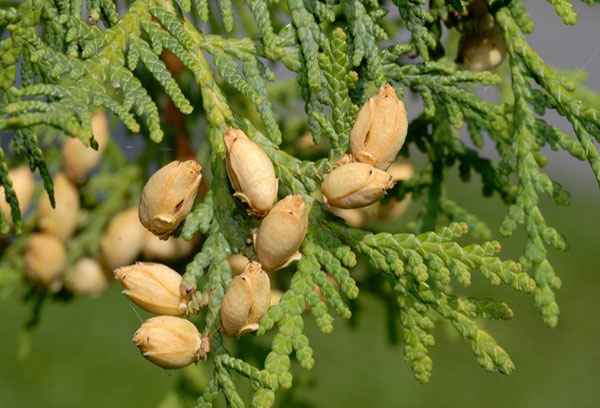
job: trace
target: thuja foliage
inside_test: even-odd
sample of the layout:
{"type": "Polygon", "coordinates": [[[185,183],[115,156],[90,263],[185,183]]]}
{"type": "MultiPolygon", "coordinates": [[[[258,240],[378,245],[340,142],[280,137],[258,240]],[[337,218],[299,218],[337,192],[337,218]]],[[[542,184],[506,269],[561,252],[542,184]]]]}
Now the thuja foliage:
{"type": "MultiPolygon", "coordinates": [[[[211,406],[220,393],[230,406],[272,406],[277,390],[291,388],[294,381],[290,369],[293,358],[306,370],[316,363],[304,329],[307,307],[323,334],[332,332],[337,318],[348,319],[361,285],[380,294],[397,314],[405,358],[418,382],[428,383],[433,368],[428,349],[434,345],[433,323],[446,319],[466,341],[483,369],[508,374],[515,368],[510,356],[479,324],[480,319],[510,320],[514,313],[504,301],[459,295],[461,286],[469,286],[477,273],[494,285],[505,285],[532,296],[547,326],[556,326],[559,314],[555,293],[562,283],[549,259],[549,249],[566,250],[566,241],[544,216],[538,204],[544,194],[558,205],[569,205],[569,193],[543,171],[547,159],[541,149],[546,145],[588,162],[600,182],[600,157],[593,139],[600,140],[600,112],[592,106],[598,97],[584,90],[567,75],[547,66],[525,38],[535,28],[523,4],[517,0],[485,0],[506,47],[508,76],[465,70],[442,37],[443,32],[469,32],[468,0],[217,0],[135,0],[119,7],[111,0],[74,0],[30,0],[4,3],[0,13],[0,128],[11,141],[9,158],[0,149],[0,179],[11,214],[0,214],[0,231],[9,234],[11,216],[14,234],[5,240],[0,269],[0,290],[11,293],[24,281],[22,253],[28,236],[37,229],[35,210],[23,216],[7,169],[26,160],[54,203],[52,175],[58,171],[59,141],[72,136],[97,149],[91,130],[91,116],[100,108],[112,114],[132,134],[140,133],[147,139],[138,158],[126,160],[126,148],[111,141],[99,170],[79,190],[85,211],[75,235],[67,241],[67,268],[80,258],[97,254],[106,224],[118,211],[138,203],[141,186],[155,167],[193,153],[201,164],[208,189],[176,233],[189,241],[200,231],[204,242],[187,265],[178,265],[186,285],[196,291],[201,312],[194,320],[212,345],[208,358],[213,376],[195,389],[198,406],[211,406]],[[271,334],[272,343],[262,363],[231,355],[220,332],[220,303],[233,276],[227,259],[238,252],[252,257],[251,230],[257,223],[233,197],[225,166],[224,131],[231,126],[243,130],[272,159],[279,182],[279,196],[301,193],[309,209],[309,228],[301,248],[302,259],[291,265],[283,296],[261,320],[257,336],[271,334]],[[407,110],[414,116],[401,157],[422,154],[427,160],[409,180],[397,183],[384,200],[411,198],[421,209],[402,233],[352,228],[325,209],[317,194],[321,181],[349,148],[350,132],[362,103],[388,82],[400,98],[418,93],[424,105],[419,114],[407,99],[407,110]],[[457,167],[464,182],[474,174],[481,178],[484,196],[497,194],[508,206],[500,231],[492,231],[478,216],[447,196],[444,185],[448,172],[457,167]],[[491,239],[494,234],[509,236],[521,228],[526,234],[525,248],[518,262],[498,258],[499,244],[491,239]],[[511,84],[501,104],[478,97],[477,86],[497,86],[511,84]],[[543,120],[546,110],[553,110],[572,123],[572,136],[543,120]],[[237,390],[238,375],[247,379],[254,390],[250,401],[244,401],[237,390]],[[498,151],[499,159],[488,159],[480,153],[485,137],[498,151]],[[301,149],[295,142],[308,130],[317,148],[301,149]],[[352,270],[361,259],[369,264],[369,274],[358,278],[352,270]],[[397,40],[405,29],[411,34],[406,44],[397,40]],[[466,143],[460,131],[464,128],[472,143],[466,143]],[[460,239],[471,232],[471,245],[460,239]]],[[[577,17],[569,0],[549,1],[565,24],[575,24],[577,17]]],[[[25,299],[33,300],[34,322],[43,298],[65,298],[64,291],[47,295],[32,288],[25,299]]]]}

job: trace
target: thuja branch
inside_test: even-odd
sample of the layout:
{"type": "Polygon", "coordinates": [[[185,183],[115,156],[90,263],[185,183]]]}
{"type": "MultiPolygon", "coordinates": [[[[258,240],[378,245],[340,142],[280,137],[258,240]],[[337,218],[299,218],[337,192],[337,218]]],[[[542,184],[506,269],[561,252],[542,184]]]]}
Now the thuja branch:
{"type": "Polygon", "coordinates": [[[510,57],[512,88],[515,99],[514,104],[512,153],[505,158],[516,170],[519,181],[516,203],[512,205],[507,216],[503,221],[502,232],[506,235],[512,234],[518,224],[524,224],[528,238],[522,262],[526,269],[532,273],[538,283],[535,299],[547,324],[554,327],[557,323],[558,306],[555,300],[554,290],[560,288],[560,280],[548,260],[546,246],[550,246],[560,250],[566,249],[566,241],[555,229],[549,226],[537,205],[539,193],[545,193],[551,196],[557,204],[566,205],[569,201],[569,196],[559,183],[554,182],[545,174],[540,172],[540,167],[534,153],[547,142],[543,137],[549,133],[559,136],[562,141],[561,146],[579,158],[587,158],[597,179],[600,180],[598,154],[596,147],[591,144],[591,133],[598,129],[600,112],[594,108],[582,106],[581,102],[571,96],[572,87],[566,79],[552,72],[526,42],[521,31],[508,10],[500,9],[494,14],[505,39],[510,57]],[[581,146],[557,129],[549,127],[543,120],[535,119],[533,109],[539,110],[547,107],[553,108],[570,121],[581,146]],[[534,91],[530,85],[531,79],[540,84],[542,91],[534,91]],[[540,125],[553,131],[540,133],[540,125]]]}
{"type": "MultiPolygon", "coordinates": [[[[508,353],[478,325],[478,319],[511,320],[514,311],[503,301],[459,294],[457,288],[482,277],[494,286],[502,285],[533,296],[548,326],[557,324],[558,310],[554,292],[561,283],[549,261],[547,248],[566,249],[566,240],[548,224],[538,204],[540,194],[547,193],[559,205],[568,205],[569,194],[541,170],[547,160],[540,150],[546,144],[588,162],[600,183],[600,157],[592,139],[600,136],[599,111],[577,99],[574,83],[547,67],[523,37],[534,27],[521,1],[448,1],[394,0],[397,17],[386,17],[388,5],[375,1],[347,0],[269,2],[218,0],[223,27],[219,27],[208,1],[133,0],[122,16],[111,0],[88,1],[88,20],[82,19],[82,3],[29,0],[0,11],[0,28],[6,32],[0,44],[0,130],[15,132],[10,147],[41,175],[52,206],[64,212],[63,192],[47,167],[67,169],[67,162],[42,151],[59,133],[76,138],[103,157],[93,119],[96,107],[112,112],[132,132],[149,136],[141,158],[127,164],[112,142],[99,173],[91,172],[97,162],[66,185],[74,197],[81,198],[87,215],[67,233],[49,230],[33,213],[27,217],[10,162],[0,150],[0,182],[7,200],[0,218],[0,232],[25,235],[10,242],[0,263],[2,286],[14,291],[16,277],[27,275],[26,287],[45,295],[63,281],[67,288],[52,297],[83,293],[70,285],[86,264],[97,272],[110,265],[131,301],[159,316],[144,321],[133,339],[148,360],[169,369],[204,360],[212,365],[212,377],[198,393],[198,406],[211,406],[221,393],[229,406],[244,406],[244,399],[233,378],[240,376],[252,385],[252,406],[272,406],[277,390],[291,388],[293,359],[307,370],[318,364],[304,326],[309,313],[325,335],[333,331],[338,316],[349,320],[360,288],[369,287],[393,305],[391,319],[399,322],[405,357],[418,381],[429,382],[433,364],[428,349],[436,343],[432,333],[435,320],[447,320],[468,343],[482,369],[509,374],[515,367],[508,353]],[[499,232],[509,236],[522,224],[528,236],[520,263],[500,259],[492,230],[458,197],[451,197],[445,186],[449,169],[456,165],[464,182],[474,173],[481,178],[484,196],[496,193],[510,207],[499,232]],[[382,215],[380,207],[409,197],[422,208],[412,222],[400,233],[349,227],[350,221],[332,215],[342,209],[382,215]],[[203,244],[179,275],[174,262],[130,264],[138,258],[147,232],[169,241],[180,234],[190,246],[203,234],[203,244]],[[225,348],[225,336],[238,337],[250,331],[260,336],[273,331],[273,338],[259,366],[225,348]],[[491,71],[507,54],[513,98],[496,105],[476,95],[471,86],[498,86],[502,79],[491,71]],[[391,167],[399,154],[409,158],[414,145],[428,160],[414,175],[394,176],[391,167]],[[56,276],[42,275],[31,254],[59,265],[36,241],[68,249],[56,276]],[[572,123],[575,138],[543,121],[545,109],[554,109],[572,123]],[[402,97],[410,90],[422,97],[424,108],[409,125],[402,97]],[[444,26],[462,33],[457,58],[451,57],[441,41],[444,26]],[[183,139],[187,145],[199,144],[197,162],[168,149],[183,139]],[[289,284],[269,290],[272,277],[285,267],[291,272],[289,284]],[[110,239],[122,240],[118,226],[127,229],[128,251],[118,254],[110,239]],[[487,136],[499,154],[499,161],[479,154],[487,136]],[[307,129],[316,145],[303,150],[293,147],[307,129]],[[352,273],[361,259],[369,264],[367,278],[352,273]],[[203,177],[209,190],[192,206],[203,177]],[[398,43],[401,25],[410,32],[410,42],[398,43]],[[467,146],[459,132],[465,125],[474,147],[467,146]],[[141,182],[157,163],[159,167],[141,192],[141,182]],[[469,231],[478,244],[463,245],[461,240],[469,231]],[[276,76],[284,67],[292,73],[288,82],[276,76]],[[246,260],[240,271],[231,262],[234,255],[246,260]],[[295,112],[295,97],[304,105],[304,114],[295,112]],[[279,289],[285,290],[278,302],[268,303],[279,289]],[[251,146],[232,154],[233,144],[251,146]],[[403,54],[422,57],[420,62],[409,61],[403,54]],[[290,23],[280,23],[281,12],[288,14],[290,23]],[[204,31],[195,24],[198,20],[208,24],[204,31]],[[176,131],[161,124],[177,122],[176,131]],[[141,204],[124,210],[126,202],[141,204]]],[[[575,23],[576,16],[569,1],[550,1],[565,24],[575,23]]]]}

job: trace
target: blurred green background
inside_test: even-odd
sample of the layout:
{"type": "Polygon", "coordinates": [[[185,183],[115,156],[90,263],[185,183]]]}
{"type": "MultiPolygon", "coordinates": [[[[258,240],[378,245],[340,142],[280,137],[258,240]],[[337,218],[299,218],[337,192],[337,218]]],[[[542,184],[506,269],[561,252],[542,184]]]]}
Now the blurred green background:
{"type": "MultiPolygon", "coordinates": [[[[567,236],[572,249],[565,253],[551,253],[551,259],[563,281],[563,287],[558,293],[561,315],[558,327],[552,330],[543,325],[531,297],[503,288],[494,288],[474,274],[473,292],[507,301],[516,313],[510,322],[481,322],[512,356],[517,368],[509,377],[480,370],[465,341],[453,334],[453,329],[441,323],[435,330],[437,345],[430,350],[435,365],[432,380],[428,385],[417,384],[403,358],[401,346],[390,346],[387,336],[383,303],[367,294],[360,297],[361,309],[355,329],[338,318],[331,335],[321,334],[310,316],[306,321],[308,334],[315,352],[315,366],[312,371],[295,370],[302,385],[294,391],[294,401],[324,407],[386,407],[404,405],[410,406],[525,407],[598,407],[600,403],[600,318],[600,267],[599,222],[600,194],[587,176],[583,181],[589,188],[572,189],[572,205],[566,209],[545,202],[543,208],[552,225],[567,236]]],[[[131,303],[120,294],[116,284],[108,293],[97,299],[75,299],[72,303],[46,304],[38,327],[32,334],[30,355],[24,360],[17,359],[18,333],[29,312],[16,296],[0,303],[0,407],[152,407],[161,401],[178,376],[177,372],[162,370],[143,359],[131,341],[131,336],[141,322],[131,303]]],[[[497,226],[506,210],[497,198],[481,199],[477,181],[468,185],[452,180],[449,184],[449,196],[456,198],[462,197],[466,207],[483,215],[493,226],[497,226]]],[[[517,259],[520,251],[520,238],[504,242],[501,257],[517,259]]],[[[283,401],[284,406],[293,406],[292,401],[283,401]]]]}

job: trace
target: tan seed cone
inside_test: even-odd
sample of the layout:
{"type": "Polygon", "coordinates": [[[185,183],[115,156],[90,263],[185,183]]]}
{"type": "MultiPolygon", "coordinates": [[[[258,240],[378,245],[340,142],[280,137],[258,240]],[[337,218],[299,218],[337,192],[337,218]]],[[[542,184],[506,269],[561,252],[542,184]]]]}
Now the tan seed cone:
{"type": "Polygon", "coordinates": [[[150,231],[162,239],[166,239],[171,233],[185,218],[191,210],[198,191],[201,179],[201,167],[195,160],[189,160],[184,162],[174,161],[156,171],[149,179],[144,187],[139,208],[139,218],[142,224],[150,231]]]}
{"type": "Polygon", "coordinates": [[[155,314],[177,316],[183,316],[188,310],[187,304],[180,292],[180,288],[182,281],[182,276],[172,269],[165,265],[157,263],[145,262],[139,262],[132,265],[121,267],[114,270],[114,276],[119,281],[123,288],[122,293],[128,297],[136,304],[145,310],[155,314]]]}
{"type": "Polygon", "coordinates": [[[43,193],[43,197],[40,198],[38,209],[39,215],[38,223],[40,230],[56,235],[65,241],[72,237],[76,230],[79,216],[80,204],[80,200],[78,191],[76,187],[63,173],[59,173],[53,178],[54,186],[55,208],[52,208],[50,201],[46,192],[43,193]]]}
{"type": "Polygon", "coordinates": [[[407,113],[403,102],[399,100],[393,87],[388,84],[381,88],[375,96],[368,99],[359,112],[351,133],[351,151],[356,161],[370,164],[379,169],[386,170],[396,158],[404,143],[407,134],[408,124],[407,113]]]}
{"type": "Polygon", "coordinates": [[[34,233],[28,239],[24,257],[25,261],[25,271],[27,279],[35,284],[52,291],[60,286],[59,280],[64,268],[66,260],[66,254],[63,242],[57,237],[51,234],[45,233],[34,233]]]}
{"type": "Polygon", "coordinates": [[[100,162],[110,138],[110,132],[107,118],[104,112],[98,111],[92,116],[92,131],[94,138],[98,144],[98,150],[94,150],[93,148],[85,144],[79,139],[70,137],[66,139],[62,149],[62,162],[64,171],[67,177],[74,183],[80,184],[84,182],[89,174],[100,162]]]}
{"type": "Polygon", "coordinates": [[[145,231],[139,220],[137,207],[132,207],[114,216],[109,223],[107,228],[101,240],[101,249],[104,262],[106,266],[109,270],[113,270],[118,267],[130,264],[137,258],[143,246],[145,231]]]}
{"type": "Polygon", "coordinates": [[[278,183],[272,162],[263,150],[255,143],[248,138],[243,131],[229,127],[224,138],[227,155],[227,172],[232,185],[236,191],[234,195],[248,206],[248,212],[257,216],[263,216],[268,213],[277,197],[278,183]]]}
{"type": "Polygon", "coordinates": [[[228,260],[228,262],[230,266],[232,271],[232,275],[238,275],[242,273],[248,264],[250,262],[248,258],[240,254],[233,254],[228,260]]]}
{"type": "MultiPolygon", "coordinates": [[[[19,202],[19,208],[22,216],[26,212],[30,205],[35,187],[35,181],[31,172],[28,166],[23,165],[10,170],[8,173],[9,178],[11,179],[13,188],[19,202]]],[[[5,216],[10,227],[13,227],[10,205],[6,202],[4,188],[0,186],[0,209],[5,216]]]]}
{"type": "Polygon", "coordinates": [[[298,195],[288,195],[277,203],[262,221],[254,236],[254,247],[259,260],[265,271],[271,272],[289,265],[293,261],[302,258],[299,250],[307,231],[308,218],[306,206],[302,196],[298,195]]]}
{"type": "Polygon", "coordinates": [[[73,270],[65,280],[65,287],[72,293],[78,295],[85,295],[92,296],[102,294],[109,286],[109,278],[99,262],[92,258],[83,258],[76,263],[73,270]]]}
{"type": "Polygon", "coordinates": [[[180,237],[178,238],[170,237],[166,240],[162,240],[149,231],[146,231],[142,249],[144,257],[148,260],[167,261],[172,261],[185,258],[190,255],[201,235],[194,236],[192,240],[187,241],[180,237]]]}
{"type": "Polygon", "coordinates": [[[169,316],[158,316],[146,320],[135,333],[132,339],[144,357],[153,363],[158,365],[166,369],[174,369],[184,367],[192,363],[198,362],[201,357],[202,351],[202,340],[199,332],[194,324],[187,320],[182,318],[169,316]]]}
{"type": "Polygon", "coordinates": [[[224,333],[230,336],[239,336],[247,332],[257,330],[259,321],[264,315],[269,307],[271,294],[269,277],[263,270],[259,262],[250,262],[241,274],[234,277],[222,301],[221,308],[221,313],[222,325],[224,333]]]}
{"type": "Polygon", "coordinates": [[[326,177],[321,186],[321,191],[325,201],[328,206],[340,208],[355,208],[364,207],[375,202],[385,195],[386,190],[392,188],[394,184],[391,175],[368,164],[364,163],[350,163],[341,166],[335,169],[326,177]]]}

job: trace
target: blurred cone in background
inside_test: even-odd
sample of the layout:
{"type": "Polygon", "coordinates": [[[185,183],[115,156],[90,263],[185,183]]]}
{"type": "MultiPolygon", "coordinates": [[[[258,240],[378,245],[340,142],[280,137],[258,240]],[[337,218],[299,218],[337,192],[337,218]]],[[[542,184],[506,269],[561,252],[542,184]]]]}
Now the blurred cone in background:
{"type": "Polygon", "coordinates": [[[46,233],[34,233],[29,236],[24,256],[25,262],[25,275],[29,281],[49,291],[56,291],[61,287],[60,278],[65,266],[66,258],[66,251],[63,243],[59,238],[54,235],[46,233]]]}
{"type": "Polygon", "coordinates": [[[91,146],[86,146],[80,139],[70,137],[65,140],[62,150],[62,162],[64,171],[69,180],[77,184],[81,184],[87,179],[88,175],[100,162],[110,138],[110,131],[108,121],[104,112],[98,111],[92,116],[92,131],[94,138],[98,144],[98,150],[94,150],[91,146]]]}
{"type": "Polygon", "coordinates": [[[101,249],[104,263],[109,270],[113,270],[118,267],[130,264],[137,258],[142,249],[146,231],[138,219],[138,207],[131,207],[115,216],[110,222],[101,240],[101,249]]]}
{"type": "Polygon", "coordinates": [[[315,144],[312,134],[309,132],[307,132],[297,139],[296,140],[296,145],[299,149],[313,153],[318,152],[323,149],[323,140],[319,145],[315,144]]]}
{"type": "MultiPolygon", "coordinates": [[[[407,209],[411,201],[411,195],[407,194],[405,198],[398,202],[394,197],[387,204],[380,207],[378,217],[384,220],[391,220],[400,217],[407,209]]],[[[388,173],[392,175],[392,180],[396,182],[409,180],[414,175],[414,168],[412,164],[408,162],[396,162],[388,169],[388,173]]]]}
{"type": "Polygon", "coordinates": [[[78,295],[83,295],[92,296],[102,294],[109,286],[109,279],[107,274],[98,261],[92,258],[83,258],[76,262],[72,270],[67,275],[65,279],[65,287],[72,293],[78,295]]]}
{"type": "Polygon", "coordinates": [[[68,179],[64,173],[58,173],[53,179],[54,187],[55,207],[52,208],[47,192],[43,193],[38,206],[39,214],[38,225],[41,231],[53,234],[65,241],[72,237],[75,232],[79,218],[80,203],[80,199],[78,191],[75,185],[68,179]]]}
{"type": "Polygon", "coordinates": [[[344,209],[332,207],[331,212],[345,221],[348,226],[356,228],[360,228],[373,219],[377,217],[379,210],[381,206],[379,202],[377,202],[372,204],[365,207],[350,209],[344,209]]]}
{"type": "Polygon", "coordinates": [[[192,240],[187,241],[182,238],[169,237],[167,240],[162,240],[146,229],[142,251],[145,259],[149,260],[164,261],[162,262],[179,260],[185,258],[190,255],[194,247],[200,240],[200,234],[195,235],[192,240]]]}
{"type": "Polygon", "coordinates": [[[271,291],[269,307],[273,306],[278,305],[284,293],[284,292],[278,289],[271,289],[271,291]]]}

